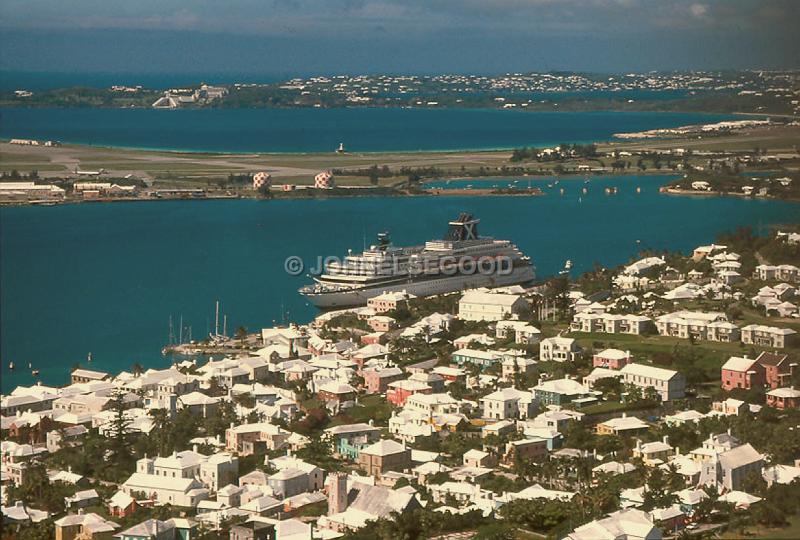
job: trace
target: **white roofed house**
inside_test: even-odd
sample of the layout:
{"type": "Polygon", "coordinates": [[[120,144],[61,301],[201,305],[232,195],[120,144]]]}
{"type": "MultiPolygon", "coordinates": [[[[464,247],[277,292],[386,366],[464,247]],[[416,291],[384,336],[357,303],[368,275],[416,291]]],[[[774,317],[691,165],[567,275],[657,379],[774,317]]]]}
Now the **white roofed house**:
{"type": "Polygon", "coordinates": [[[379,314],[395,310],[399,308],[406,307],[409,299],[417,298],[412,294],[408,293],[405,291],[396,291],[392,292],[385,292],[367,300],[367,306],[379,314]]]}
{"type": "Polygon", "coordinates": [[[467,348],[453,351],[451,358],[453,362],[460,366],[464,366],[466,364],[470,364],[485,368],[492,366],[494,364],[500,363],[503,356],[503,352],[490,350],[487,351],[467,348]]]}
{"type": "Polygon", "coordinates": [[[340,405],[346,402],[354,400],[357,393],[356,389],[349,384],[334,380],[321,385],[319,388],[317,393],[319,398],[327,402],[334,402],[340,405]]]}
{"type": "Polygon", "coordinates": [[[103,381],[109,379],[109,373],[105,372],[90,370],[81,368],[77,368],[71,372],[71,383],[75,384],[94,381],[103,381]]]}
{"type": "Polygon", "coordinates": [[[656,267],[666,265],[665,259],[660,257],[646,257],[635,262],[627,266],[623,269],[623,273],[627,275],[640,275],[644,272],[656,267]]]}
{"type": "Polygon", "coordinates": [[[68,509],[77,508],[83,508],[100,503],[100,497],[95,489],[76,491],[72,496],[66,497],[64,498],[65,504],[68,509]]]}
{"type": "Polygon", "coordinates": [[[69,514],[59,519],[54,522],[55,530],[55,539],[62,540],[85,538],[91,540],[110,540],[115,531],[121,527],[117,524],[107,520],[95,513],[85,513],[81,512],[77,514],[69,514]]]}
{"type": "Polygon", "coordinates": [[[731,322],[719,320],[709,323],[707,326],[707,334],[706,339],[709,341],[728,343],[736,342],[740,340],[740,329],[731,322]]]}
{"type": "Polygon", "coordinates": [[[309,480],[306,472],[302,470],[294,468],[284,468],[269,476],[268,481],[269,486],[276,497],[285,498],[291,497],[306,492],[308,489],[309,480]]]}
{"type": "Polygon", "coordinates": [[[612,435],[627,436],[642,433],[650,429],[649,424],[634,416],[628,416],[623,412],[621,417],[612,418],[596,425],[596,432],[600,435],[612,435]]]}
{"type": "MultiPolygon", "coordinates": [[[[456,350],[469,348],[476,344],[488,347],[494,345],[496,339],[484,334],[476,333],[459,337],[453,340],[453,344],[456,350]]],[[[512,320],[507,322],[513,322],[512,320]]]]}
{"type": "Polygon", "coordinates": [[[632,314],[616,315],[606,314],[605,329],[606,333],[618,333],[634,335],[641,335],[651,327],[653,323],[652,318],[641,315],[632,314]]]}
{"type": "Polygon", "coordinates": [[[256,423],[252,424],[243,424],[238,426],[231,424],[230,428],[226,430],[226,450],[238,453],[241,457],[255,453],[262,454],[269,450],[274,450],[282,448],[285,444],[290,434],[278,426],[270,423],[256,423]]]}
{"type": "Polygon", "coordinates": [[[539,361],[554,361],[558,362],[573,361],[577,359],[581,354],[581,350],[575,339],[557,336],[544,339],[540,342],[539,357],[539,361]]]}
{"type": "Polygon", "coordinates": [[[502,370],[501,375],[502,380],[510,382],[514,380],[516,375],[526,376],[526,375],[535,373],[537,362],[531,358],[509,355],[503,358],[501,365],[502,370]]]}
{"type": "Polygon", "coordinates": [[[610,348],[594,353],[592,365],[596,367],[618,370],[631,362],[632,358],[630,351],[623,351],[619,349],[610,348]]]}
{"type": "Polygon", "coordinates": [[[253,357],[240,358],[236,359],[238,362],[240,367],[248,372],[248,377],[250,381],[257,381],[265,377],[269,373],[270,363],[265,359],[259,356],[251,356],[253,357]]]}
{"type": "Polygon", "coordinates": [[[652,517],[649,513],[633,508],[629,508],[610,513],[606,518],[598,519],[577,528],[566,536],[564,540],[662,540],[662,530],[655,525],[652,517]]]}
{"type": "Polygon", "coordinates": [[[156,474],[154,460],[146,457],[137,462],[137,472],[133,473],[120,487],[123,492],[136,498],[136,494],[143,493],[147,499],[153,500],[159,503],[187,507],[195,507],[201,501],[209,498],[209,492],[195,476],[189,477],[177,476],[178,469],[173,468],[162,461],[161,474],[156,474]]]}
{"type": "Polygon", "coordinates": [[[699,262],[706,257],[713,254],[727,249],[727,245],[722,245],[710,244],[712,245],[699,246],[694,249],[692,258],[695,262],[699,262]]]}
{"type": "Polygon", "coordinates": [[[207,457],[201,462],[199,476],[202,483],[212,491],[215,492],[221,488],[236,481],[238,477],[239,467],[238,458],[227,452],[220,452],[207,457]]]}
{"type": "Polygon", "coordinates": [[[683,398],[685,394],[686,381],[684,376],[677,371],[640,364],[632,363],[626,365],[620,370],[623,375],[623,379],[624,383],[634,385],[642,389],[643,395],[647,388],[653,388],[658,392],[663,402],[683,398]]]}
{"type": "Polygon", "coordinates": [[[437,414],[441,415],[454,414],[459,413],[459,402],[454,398],[446,393],[425,394],[419,393],[408,397],[404,407],[406,410],[422,414],[430,418],[437,414]]]}
{"type": "Polygon", "coordinates": [[[380,428],[374,426],[370,424],[363,423],[340,425],[334,426],[325,430],[325,432],[330,438],[334,453],[339,457],[353,460],[357,460],[361,449],[378,440],[381,432],[380,428]]]}
{"type": "Polygon", "coordinates": [[[279,471],[286,469],[294,469],[303,471],[307,476],[307,482],[306,491],[317,491],[323,489],[323,479],[324,473],[319,467],[311,463],[306,462],[288,453],[286,455],[266,460],[279,471]]]}
{"type": "Polygon", "coordinates": [[[640,439],[637,439],[636,445],[633,451],[633,458],[641,458],[646,465],[653,466],[665,463],[673,451],[673,447],[669,443],[666,435],[661,441],[655,441],[646,443],[642,443],[640,439]]]}
{"type": "MultiPolygon", "coordinates": [[[[174,478],[194,478],[199,476],[201,463],[205,460],[205,456],[190,450],[179,452],[173,452],[170,456],[164,457],[157,457],[152,460],[152,475],[174,478]]],[[[142,463],[143,468],[147,463],[142,463]]]]}
{"type": "Polygon", "coordinates": [[[597,367],[592,370],[589,375],[583,377],[582,382],[588,388],[594,388],[598,381],[609,378],[622,379],[622,374],[617,370],[607,368],[597,367]]]}
{"type": "Polygon", "coordinates": [[[411,468],[411,451],[405,445],[390,439],[383,439],[361,449],[358,459],[359,466],[370,475],[380,478],[386,471],[394,471],[403,472],[411,468]]]}
{"type": "Polygon", "coordinates": [[[496,465],[497,461],[496,457],[489,453],[476,449],[472,449],[463,454],[463,466],[475,468],[486,467],[491,468],[496,465]]]}
{"type": "Polygon", "coordinates": [[[459,302],[459,311],[458,315],[461,320],[476,321],[499,321],[510,318],[522,312],[528,307],[528,303],[522,296],[513,294],[505,294],[480,290],[471,290],[464,293],[459,302]]]}
{"type": "Polygon", "coordinates": [[[680,311],[660,316],[656,320],[656,327],[660,335],[665,336],[677,337],[685,339],[693,338],[700,340],[705,340],[708,336],[708,325],[717,321],[727,321],[725,314],[720,312],[703,312],[680,311]]]}
{"type": "Polygon", "coordinates": [[[191,414],[205,418],[214,415],[218,409],[221,398],[209,396],[200,392],[193,392],[180,396],[177,400],[177,407],[180,409],[188,409],[191,414]]]}
{"type": "Polygon", "coordinates": [[[520,418],[525,419],[532,413],[536,406],[537,402],[533,393],[512,388],[502,388],[485,396],[480,400],[483,405],[483,417],[499,420],[520,418]]]}
{"type": "Polygon", "coordinates": [[[520,344],[530,345],[538,343],[541,338],[541,331],[527,322],[523,321],[502,320],[497,322],[495,329],[495,334],[498,339],[506,339],[510,337],[514,337],[515,343],[520,344]]]}
{"type": "Polygon", "coordinates": [[[532,389],[536,398],[542,405],[556,405],[560,406],[575,402],[585,397],[593,395],[590,389],[573,379],[569,378],[542,381],[532,389]]]}
{"type": "Polygon", "coordinates": [[[455,499],[459,505],[465,505],[478,503],[479,501],[491,499],[493,495],[491,491],[483,489],[479,486],[468,482],[458,482],[448,481],[441,484],[432,484],[427,487],[434,502],[439,503],[444,503],[447,499],[451,497],[455,499]]]}
{"type": "Polygon", "coordinates": [[[3,395],[0,399],[0,414],[6,417],[15,415],[22,412],[31,411],[35,412],[52,409],[54,401],[58,398],[56,389],[52,389],[52,393],[48,391],[35,392],[35,388],[25,388],[19,387],[9,395],[3,395]]]}
{"type": "Polygon", "coordinates": [[[797,333],[795,330],[788,328],[770,327],[763,325],[750,324],[741,328],[741,339],[743,343],[757,346],[775,348],[784,348],[793,345],[797,339],[797,333]]]}
{"type": "Polygon", "coordinates": [[[719,453],[715,453],[702,464],[700,479],[700,484],[714,486],[728,490],[741,490],[751,476],[762,477],[764,465],[764,457],[749,444],[743,444],[719,453]]]}

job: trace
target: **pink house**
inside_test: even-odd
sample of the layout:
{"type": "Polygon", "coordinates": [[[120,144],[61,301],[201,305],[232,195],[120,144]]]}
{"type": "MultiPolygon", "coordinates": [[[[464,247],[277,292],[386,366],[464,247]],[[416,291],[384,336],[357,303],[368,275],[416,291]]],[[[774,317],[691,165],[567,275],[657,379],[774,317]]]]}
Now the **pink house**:
{"type": "Polygon", "coordinates": [[[371,329],[375,332],[388,332],[396,327],[396,320],[392,317],[377,315],[368,319],[367,323],[371,329]]]}
{"type": "Polygon", "coordinates": [[[750,359],[746,357],[732,357],[722,366],[721,370],[722,388],[727,391],[737,388],[748,389],[766,385],[765,368],[754,359],[750,359]]]}
{"type": "Polygon", "coordinates": [[[388,341],[387,333],[383,332],[374,332],[362,335],[360,340],[363,345],[384,344],[388,341]]]}
{"type": "Polygon", "coordinates": [[[593,367],[599,367],[617,370],[621,369],[632,361],[632,357],[629,351],[624,351],[617,349],[606,349],[597,353],[593,357],[593,367]]]}
{"type": "Polygon", "coordinates": [[[386,396],[387,400],[394,405],[400,407],[404,406],[407,399],[412,395],[418,393],[430,394],[433,390],[429,385],[420,382],[407,379],[405,380],[400,380],[390,383],[386,396]]]}
{"type": "Polygon", "coordinates": [[[785,388],[779,388],[769,391],[766,395],[766,402],[768,406],[782,410],[787,409],[795,409],[800,408],[800,390],[797,390],[793,387],[787,387],[785,388]]]}
{"type": "Polygon", "coordinates": [[[366,393],[371,394],[384,394],[388,389],[390,384],[403,378],[404,374],[402,370],[396,367],[391,367],[382,369],[366,369],[363,373],[366,389],[366,393]]]}
{"type": "Polygon", "coordinates": [[[795,362],[786,354],[774,352],[763,352],[755,359],[765,370],[765,380],[767,385],[772,389],[776,389],[786,385],[791,378],[792,373],[795,367],[795,362]]]}
{"type": "Polygon", "coordinates": [[[399,308],[403,308],[407,307],[407,300],[415,297],[402,290],[402,292],[385,292],[382,294],[372,298],[368,299],[367,306],[375,311],[375,313],[380,314],[388,312],[399,308]]]}

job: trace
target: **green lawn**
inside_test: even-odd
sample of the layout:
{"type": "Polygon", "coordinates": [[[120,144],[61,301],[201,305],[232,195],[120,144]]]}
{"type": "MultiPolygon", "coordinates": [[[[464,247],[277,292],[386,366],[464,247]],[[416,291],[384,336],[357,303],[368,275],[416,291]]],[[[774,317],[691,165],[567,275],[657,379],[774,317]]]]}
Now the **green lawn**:
{"type": "MultiPolygon", "coordinates": [[[[781,528],[768,528],[760,526],[752,526],[745,529],[746,538],[750,538],[762,540],[795,540],[800,538],[800,516],[789,516],[788,519],[789,524],[785,527],[781,528]]],[[[720,534],[720,540],[737,540],[744,537],[737,531],[727,531],[720,534]]]]}
{"type": "Polygon", "coordinates": [[[643,406],[632,403],[625,403],[608,401],[610,402],[603,402],[575,410],[589,415],[636,410],[644,408],[649,408],[649,406],[643,406]]]}
{"type": "Polygon", "coordinates": [[[689,340],[655,335],[651,336],[638,336],[621,334],[587,333],[573,332],[569,335],[575,338],[583,348],[614,348],[631,351],[637,362],[650,359],[654,353],[671,353],[676,345],[681,348],[691,348],[697,355],[697,364],[712,380],[716,380],[720,375],[719,370],[722,365],[730,356],[748,354],[753,350],[757,353],[767,349],[746,345],[740,342],[730,343],[723,343],[704,341],[697,341],[692,345],[689,340]]]}
{"type": "Polygon", "coordinates": [[[346,410],[343,414],[333,419],[330,425],[333,426],[340,424],[352,422],[361,423],[359,422],[367,423],[371,420],[375,421],[376,425],[385,424],[391,416],[392,410],[392,405],[385,400],[382,396],[378,394],[359,397],[359,404],[351,409],[346,410]]]}

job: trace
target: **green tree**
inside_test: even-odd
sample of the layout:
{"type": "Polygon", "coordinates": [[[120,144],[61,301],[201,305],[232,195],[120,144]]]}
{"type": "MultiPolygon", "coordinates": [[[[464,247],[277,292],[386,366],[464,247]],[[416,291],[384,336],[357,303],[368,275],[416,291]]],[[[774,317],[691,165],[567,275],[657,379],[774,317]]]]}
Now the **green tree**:
{"type": "Polygon", "coordinates": [[[660,467],[651,467],[647,477],[646,488],[644,494],[644,502],[642,506],[642,510],[649,511],[658,508],[668,507],[677,502],[677,496],[671,492],[667,476],[660,467]]]}

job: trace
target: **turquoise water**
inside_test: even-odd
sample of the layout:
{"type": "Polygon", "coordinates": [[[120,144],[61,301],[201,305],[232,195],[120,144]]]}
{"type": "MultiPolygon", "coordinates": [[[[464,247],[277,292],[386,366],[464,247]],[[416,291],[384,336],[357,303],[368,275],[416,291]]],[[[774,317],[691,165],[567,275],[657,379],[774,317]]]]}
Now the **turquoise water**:
{"type": "Polygon", "coordinates": [[[552,145],[564,142],[586,142],[611,139],[614,133],[714,122],[733,118],[729,115],[682,113],[623,112],[528,112],[516,110],[420,109],[378,108],[330,109],[206,109],[184,110],[122,109],[16,109],[0,109],[0,138],[29,138],[57,140],[68,143],[138,148],[226,152],[331,152],[342,142],[353,152],[484,149],[552,145]]]}
{"type": "Polygon", "coordinates": [[[317,255],[341,255],[349,248],[359,250],[379,232],[387,229],[398,244],[412,244],[443,235],[446,221],[466,210],[480,217],[482,234],[514,240],[535,262],[540,276],[553,275],[571,258],[577,272],[590,268],[595,260],[605,265],[623,264],[636,254],[637,247],[688,251],[699,244],[711,242],[717,233],[746,223],[758,227],[799,220],[800,204],[727,198],[676,197],[657,193],[667,176],[593,178],[579,203],[582,179],[562,180],[563,196],[555,189],[543,197],[436,197],[258,201],[254,200],[127,203],[0,208],[2,323],[0,330],[3,390],[33,381],[26,369],[8,372],[8,361],[40,368],[42,381],[54,384],[66,383],[69,367],[92,351],[96,368],[118,371],[140,362],[147,366],[167,366],[159,351],[167,340],[169,315],[177,322],[181,313],[195,338],[202,336],[213,322],[214,300],[220,299],[229,318],[229,330],[241,325],[254,330],[281,320],[282,305],[292,320],[307,321],[317,312],[295,292],[307,280],[287,275],[282,268],[286,256],[297,255],[312,264],[317,255]],[[605,186],[618,186],[621,192],[613,197],[602,193],[605,186]]]}

